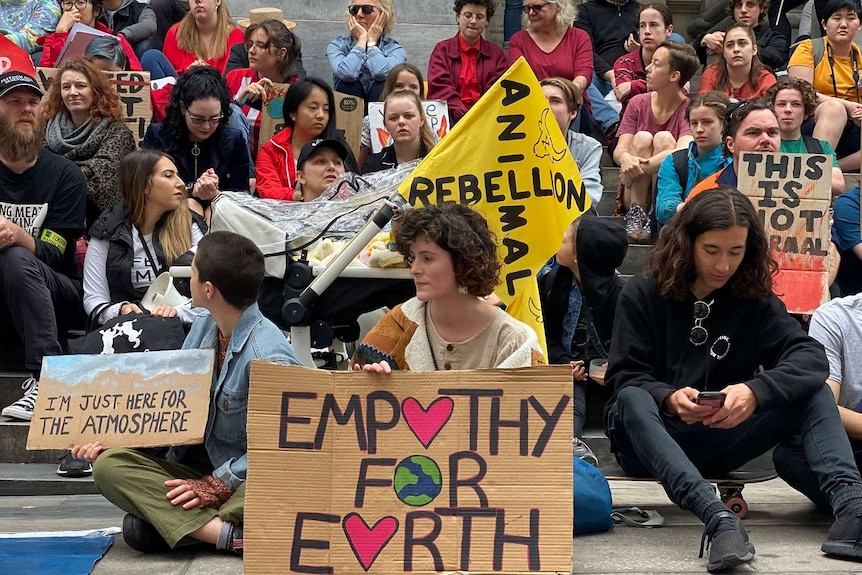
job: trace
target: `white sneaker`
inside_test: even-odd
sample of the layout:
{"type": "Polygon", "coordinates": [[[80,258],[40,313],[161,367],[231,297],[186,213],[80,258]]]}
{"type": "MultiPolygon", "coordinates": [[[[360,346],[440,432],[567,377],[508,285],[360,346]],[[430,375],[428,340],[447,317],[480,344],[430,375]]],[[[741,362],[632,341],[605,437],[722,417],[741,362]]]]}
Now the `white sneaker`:
{"type": "Polygon", "coordinates": [[[2,410],[2,416],[10,418],[28,421],[32,420],[33,414],[38,392],[39,381],[31,376],[23,382],[22,387],[25,391],[23,397],[2,410]]]}

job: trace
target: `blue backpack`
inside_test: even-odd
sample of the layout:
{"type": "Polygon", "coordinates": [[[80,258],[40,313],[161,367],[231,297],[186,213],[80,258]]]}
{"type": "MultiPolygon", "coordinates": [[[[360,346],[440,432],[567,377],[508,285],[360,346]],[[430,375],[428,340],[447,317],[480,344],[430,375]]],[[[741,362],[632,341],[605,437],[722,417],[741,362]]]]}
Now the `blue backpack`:
{"type": "Polygon", "coordinates": [[[597,468],[573,456],[574,488],[574,535],[605,531],[613,528],[615,523],[611,517],[612,507],[610,487],[607,480],[597,468]]]}

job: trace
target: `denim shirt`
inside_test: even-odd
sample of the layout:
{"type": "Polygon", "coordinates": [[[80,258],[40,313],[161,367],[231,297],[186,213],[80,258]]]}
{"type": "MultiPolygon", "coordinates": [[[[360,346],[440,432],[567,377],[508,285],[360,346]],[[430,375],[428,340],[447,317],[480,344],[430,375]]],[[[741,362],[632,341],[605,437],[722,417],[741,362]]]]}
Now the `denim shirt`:
{"type": "Polygon", "coordinates": [[[390,71],[395,65],[405,62],[407,58],[405,49],[395,40],[389,36],[382,36],[378,41],[377,47],[366,50],[358,46],[355,38],[349,32],[335,37],[327,46],[327,56],[334,75],[334,89],[339,92],[339,82],[349,83],[359,81],[365,94],[369,93],[375,83],[385,81],[390,71]]]}
{"type": "MultiPolygon", "coordinates": [[[[222,369],[214,369],[209,411],[204,438],[204,444],[214,468],[212,475],[234,491],[245,481],[248,467],[247,456],[247,411],[251,362],[257,358],[285,365],[301,365],[292,348],[280,330],[270,321],[263,317],[256,303],[244,311],[234,327],[222,369]]],[[[207,311],[195,320],[190,331],[183,344],[183,349],[216,349],[218,338],[217,326],[211,315],[207,311]]],[[[185,454],[187,447],[174,447],[169,452],[166,459],[179,462],[185,454]]]]}

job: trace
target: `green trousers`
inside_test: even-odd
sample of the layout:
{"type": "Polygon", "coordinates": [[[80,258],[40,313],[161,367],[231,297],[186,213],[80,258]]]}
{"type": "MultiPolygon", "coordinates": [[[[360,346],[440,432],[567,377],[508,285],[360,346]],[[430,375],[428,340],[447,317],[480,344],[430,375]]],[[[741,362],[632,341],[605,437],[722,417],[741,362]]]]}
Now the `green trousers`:
{"type": "Polygon", "coordinates": [[[241,485],[219,509],[204,508],[185,509],[180,505],[174,507],[165,495],[169,490],[163,483],[171,479],[197,479],[213,471],[203,467],[171,462],[130,449],[112,448],[102,453],[93,465],[93,476],[96,487],[110,501],[121,509],[146,521],[155,527],[171,548],[196,542],[187,535],[202,527],[218,515],[223,521],[239,525],[243,520],[245,483],[241,485]]]}

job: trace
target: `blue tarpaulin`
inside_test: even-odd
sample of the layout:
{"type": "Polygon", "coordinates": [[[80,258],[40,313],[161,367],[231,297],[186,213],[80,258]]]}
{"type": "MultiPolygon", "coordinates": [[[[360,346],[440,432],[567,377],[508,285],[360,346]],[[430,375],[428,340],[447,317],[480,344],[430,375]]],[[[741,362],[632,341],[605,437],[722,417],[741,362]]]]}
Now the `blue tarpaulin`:
{"type": "Polygon", "coordinates": [[[95,564],[106,552],[113,543],[114,537],[103,532],[93,532],[85,535],[77,535],[21,537],[0,538],[0,571],[5,575],[54,575],[62,573],[64,575],[89,575],[95,564]]]}

